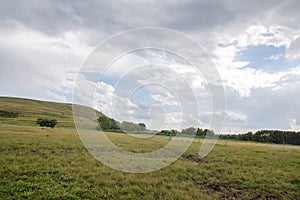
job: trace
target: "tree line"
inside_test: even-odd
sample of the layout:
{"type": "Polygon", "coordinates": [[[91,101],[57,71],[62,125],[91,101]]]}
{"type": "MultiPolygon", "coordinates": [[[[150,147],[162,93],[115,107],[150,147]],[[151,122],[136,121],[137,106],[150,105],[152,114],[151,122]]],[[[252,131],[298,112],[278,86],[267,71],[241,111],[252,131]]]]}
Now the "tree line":
{"type": "Polygon", "coordinates": [[[199,128],[189,127],[190,128],[182,129],[182,131],[174,130],[175,129],[169,130],[163,130],[157,133],[157,135],[161,135],[170,136],[168,135],[176,136],[180,134],[180,136],[190,137],[194,137],[203,138],[207,135],[214,135],[214,132],[211,130],[207,129],[203,129],[199,128]]]}
{"type": "Polygon", "coordinates": [[[119,122],[113,119],[103,115],[98,118],[99,127],[97,128],[101,128],[104,131],[118,131],[116,132],[131,131],[133,132],[138,131],[145,131],[146,129],[146,125],[143,123],[139,123],[137,124],[132,122],[122,121],[124,122],[119,122]]]}
{"type": "Polygon", "coordinates": [[[19,116],[19,113],[17,112],[8,111],[0,110],[0,117],[11,118],[15,118],[19,116]]]}
{"type": "Polygon", "coordinates": [[[250,132],[242,134],[232,135],[234,134],[220,135],[220,139],[229,139],[233,140],[250,141],[265,143],[285,144],[300,145],[300,132],[291,131],[271,130],[261,130],[254,133],[250,132]]]}
{"type": "MultiPolygon", "coordinates": [[[[219,135],[219,139],[239,140],[242,141],[251,141],[255,142],[266,143],[285,144],[300,145],[300,132],[291,131],[269,130],[261,130],[254,133],[250,132],[249,132],[242,134],[231,134],[219,135]]],[[[157,135],[161,135],[168,136],[170,135],[175,136],[180,134],[180,136],[192,137],[203,138],[207,135],[213,136],[214,134],[213,130],[190,127],[188,128],[184,129],[183,128],[181,132],[176,130],[163,130],[157,133],[157,135]]]]}
{"type": "MultiPolygon", "coordinates": [[[[300,132],[291,131],[269,130],[261,130],[254,133],[250,132],[242,134],[231,134],[219,135],[219,139],[225,139],[245,141],[249,141],[265,143],[286,144],[300,145],[300,132]]],[[[123,122],[119,122],[113,119],[103,115],[98,118],[99,125],[103,131],[114,131],[118,132],[129,131],[145,131],[147,126],[143,123],[136,123],[124,121],[123,122]]],[[[157,135],[170,136],[176,136],[178,135],[186,137],[192,137],[203,138],[208,135],[212,136],[216,134],[211,130],[192,127],[189,127],[180,131],[172,129],[173,130],[162,130],[157,133],[157,135]]]]}

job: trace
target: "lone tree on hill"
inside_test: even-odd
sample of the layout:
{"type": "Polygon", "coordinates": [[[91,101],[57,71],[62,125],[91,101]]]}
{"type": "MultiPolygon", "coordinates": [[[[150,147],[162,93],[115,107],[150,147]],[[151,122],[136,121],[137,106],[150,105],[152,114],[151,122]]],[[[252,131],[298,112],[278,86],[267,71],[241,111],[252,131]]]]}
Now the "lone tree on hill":
{"type": "Polygon", "coordinates": [[[58,120],[54,119],[49,120],[51,119],[45,119],[39,118],[38,120],[37,118],[36,124],[42,127],[49,127],[54,128],[56,126],[57,122],[57,121],[58,120]]]}
{"type": "Polygon", "coordinates": [[[121,128],[119,128],[117,123],[114,119],[104,116],[100,116],[98,119],[99,124],[101,128],[103,131],[110,130],[118,130],[121,128]]]}
{"type": "Polygon", "coordinates": [[[140,129],[145,130],[146,129],[146,125],[143,123],[138,123],[138,125],[142,128],[140,129]]]}

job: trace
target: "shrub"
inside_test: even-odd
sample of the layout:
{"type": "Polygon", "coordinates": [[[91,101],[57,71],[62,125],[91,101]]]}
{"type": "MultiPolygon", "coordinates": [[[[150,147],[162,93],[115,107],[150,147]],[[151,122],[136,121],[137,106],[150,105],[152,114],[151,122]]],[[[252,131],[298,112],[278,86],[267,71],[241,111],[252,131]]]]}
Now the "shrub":
{"type": "Polygon", "coordinates": [[[57,122],[57,120],[55,119],[45,119],[39,118],[38,120],[37,118],[36,124],[42,127],[49,127],[54,128],[56,126],[57,122]]]}
{"type": "Polygon", "coordinates": [[[0,117],[13,118],[14,118],[18,117],[19,113],[18,112],[14,112],[8,111],[0,110],[0,117]]]}
{"type": "Polygon", "coordinates": [[[120,128],[119,129],[117,122],[113,119],[105,116],[101,116],[98,118],[98,122],[100,126],[103,131],[112,130],[119,130],[120,128]]]}

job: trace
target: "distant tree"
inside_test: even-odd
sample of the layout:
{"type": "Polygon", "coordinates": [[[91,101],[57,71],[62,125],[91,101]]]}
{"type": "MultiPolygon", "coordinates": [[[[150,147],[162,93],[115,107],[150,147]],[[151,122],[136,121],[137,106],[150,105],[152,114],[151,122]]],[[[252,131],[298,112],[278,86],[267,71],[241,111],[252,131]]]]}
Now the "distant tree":
{"type": "Polygon", "coordinates": [[[205,133],[202,129],[198,128],[197,127],[196,136],[199,137],[204,137],[205,135],[205,133]]]}
{"type": "Polygon", "coordinates": [[[38,120],[37,118],[36,124],[42,127],[49,127],[54,128],[57,124],[57,120],[55,119],[45,119],[39,118],[38,120]]]}
{"type": "Polygon", "coordinates": [[[179,133],[177,130],[171,129],[173,130],[161,130],[161,131],[157,133],[157,135],[170,136],[170,135],[175,136],[179,133]]]}
{"type": "Polygon", "coordinates": [[[100,116],[98,119],[99,124],[102,130],[118,130],[120,129],[117,123],[114,119],[107,117],[103,115],[104,116],[100,116]]]}
{"type": "Polygon", "coordinates": [[[236,140],[251,141],[265,143],[287,144],[300,145],[300,132],[289,131],[273,130],[260,130],[255,133],[249,132],[244,134],[232,135],[220,135],[220,139],[224,139],[224,138],[236,140]]]}
{"type": "Polygon", "coordinates": [[[138,131],[142,131],[146,130],[146,125],[143,123],[138,123],[138,124],[131,122],[123,121],[120,125],[121,130],[127,131],[131,131],[135,132],[138,131]]]}
{"type": "Polygon", "coordinates": [[[210,137],[214,136],[214,131],[212,130],[206,129],[203,131],[205,136],[208,137],[210,137]]]}
{"type": "Polygon", "coordinates": [[[142,128],[140,129],[145,130],[146,129],[146,125],[143,123],[138,123],[138,125],[142,128]]]}
{"type": "Polygon", "coordinates": [[[192,127],[190,127],[188,128],[184,129],[180,132],[184,135],[192,135],[196,134],[196,128],[192,127]]]}
{"type": "Polygon", "coordinates": [[[17,112],[8,111],[0,110],[0,117],[13,118],[15,118],[19,116],[19,113],[17,112]]]}
{"type": "Polygon", "coordinates": [[[173,129],[169,132],[173,135],[171,136],[176,136],[179,132],[179,131],[173,129]]]}
{"type": "Polygon", "coordinates": [[[251,132],[247,132],[249,133],[242,134],[238,134],[237,137],[238,140],[247,141],[252,141],[253,137],[253,133],[251,132]]]}
{"type": "Polygon", "coordinates": [[[143,123],[138,123],[138,124],[131,122],[124,121],[121,123],[115,120],[104,115],[103,115],[98,118],[98,122],[101,129],[105,131],[118,131],[116,132],[131,131],[135,132],[138,131],[145,131],[146,129],[146,125],[143,123]]]}

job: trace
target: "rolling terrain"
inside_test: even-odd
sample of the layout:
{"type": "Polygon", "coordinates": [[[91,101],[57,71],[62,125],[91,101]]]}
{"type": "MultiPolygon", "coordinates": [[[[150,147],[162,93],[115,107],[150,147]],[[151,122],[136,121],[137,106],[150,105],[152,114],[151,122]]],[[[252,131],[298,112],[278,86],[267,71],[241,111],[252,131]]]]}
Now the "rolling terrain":
{"type": "MultiPolygon", "coordinates": [[[[6,118],[8,117],[0,117],[0,124],[4,125],[23,126],[36,126],[36,121],[38,118],[42,118],[57,119],[59,123],[57,124],[57,128],[74,128],[74,123],[72,111],[72,104],[51,102],[43,101],[29,99],[6,97],[0,97],[0,111],[14,112],[18,113],[18,117],[6,118]]],[[[103,115],[96,111],[95,111],[97,116],[103,115]]]]}
{"type": "MultiPolygon", "coordinates": [[[[0,199],[300,199],[300,147],[289,145],[261,144],[250,142],[220,141],[208,156],[202,159],[197,156],[202,140],[196,140],[180,159],[163,169],[154,172],[142,174],[133,174],[116,171],[106,166],[92,157],[83,145],[75,130],[70,104],[64,104],[17,98],[0,97],[0,111],[17,112],[19,116],[12,118],[0,117],[0,199]],[[41,117],[58,119],[58,125],[54,129],[38,127],[35,123],[36,119],[41,117]]],[[[137,138],[118,133],[106,133],[107,137],[115,144],[126,150],[134,152],[150,152],[162,147],[170,141],[166,138],[154,137],[147,139],[137,138]]]]}

